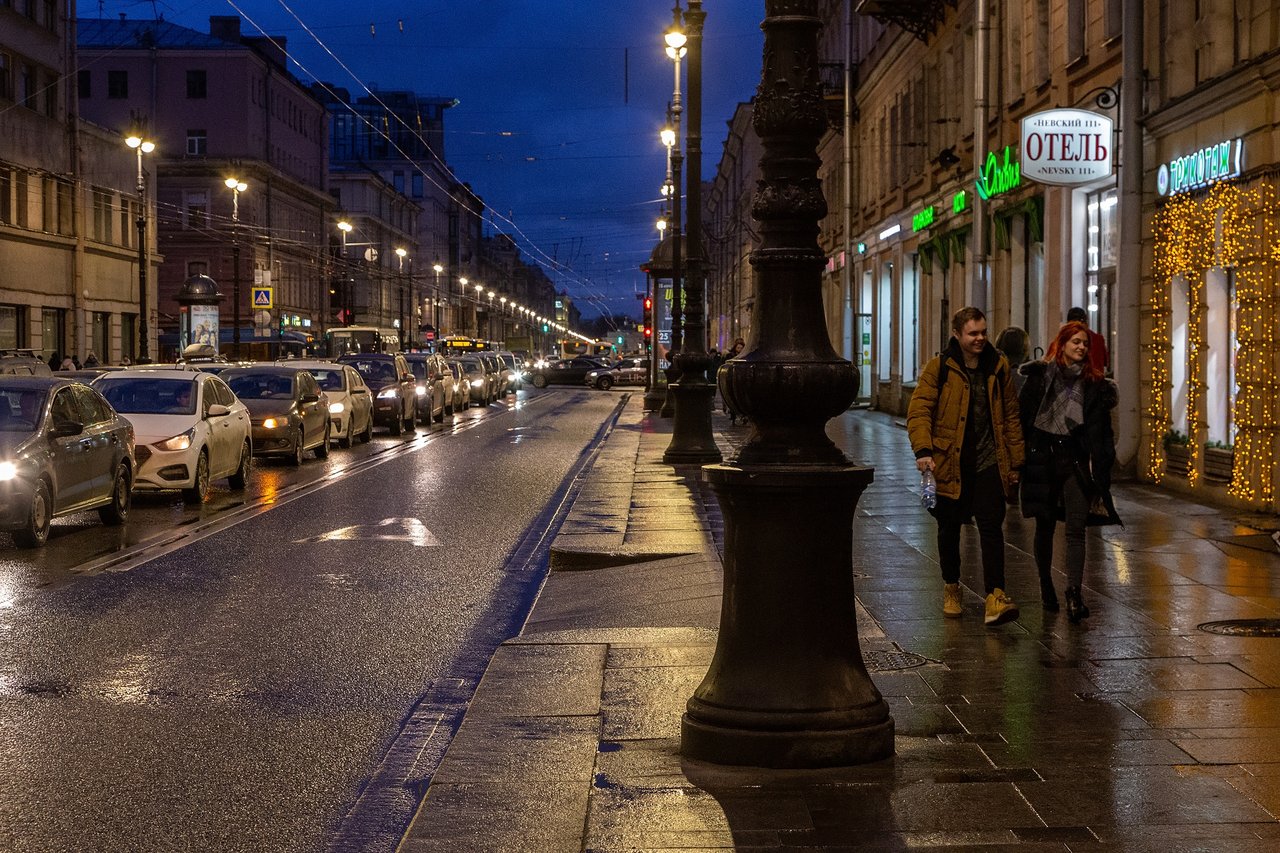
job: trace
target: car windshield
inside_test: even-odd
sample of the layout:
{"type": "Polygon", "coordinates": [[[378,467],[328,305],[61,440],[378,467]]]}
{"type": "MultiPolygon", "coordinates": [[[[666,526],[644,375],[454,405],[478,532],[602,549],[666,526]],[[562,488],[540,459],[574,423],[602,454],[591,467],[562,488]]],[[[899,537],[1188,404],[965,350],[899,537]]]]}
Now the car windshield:
{"type": "Polygon", "coordinates": [[[411,371],[419,382],[425,381],[427,372],[425,361],[415,360],[410,360],[408,363],[411,371]]]}
{"type": "Polygon", "coordinates": [[[484,374],[484,367],[479,361],[465,361],[460,363],[468,375],[484,374]]]}
{"type": "Polygon", "coordinates": [[[245,373],[240,375],[228,377],[227,381],[236,396],[242,399],[293,399],[293,381],[291,377],[286,375],[245,373]]]}
{"type": "Polygon", "coordinates": [[[46,391],[39,389],[0,389],[0,432],[31,432],[36,428],[45,403],[46,391]]]}
{"type": "Polygon", "coordinates": [[[342,369],[335,369],[315,368],[308,370],[316,379],[321,389],[325,391],[340,391],[345,390],[344,373],[342,369]]]}
{"type": "Polygon", "coordinates": [[[126,414],[144,414],[185,415],[194,414],[196,405],[195,380],[187,377],[129,377],[99,379],[95,386],[119,413],[126,414]]]}
{"type": "Polygon", "coordinates": [[[392,383],[398,380],[394,365],[387,361],[355,361],[350,364],[363,376],[368,383],[392,383]]]}

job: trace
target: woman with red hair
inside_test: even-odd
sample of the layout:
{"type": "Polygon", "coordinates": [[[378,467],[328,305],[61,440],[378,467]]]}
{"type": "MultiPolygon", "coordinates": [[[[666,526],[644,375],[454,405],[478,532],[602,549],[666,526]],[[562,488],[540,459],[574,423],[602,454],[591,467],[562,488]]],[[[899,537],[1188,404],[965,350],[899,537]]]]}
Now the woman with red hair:
{"type": "Polygon", "coordinates": [[[1021,372],[1026,377],[1019,398],[1026,452],[1021,484],[1022,516],[1036,519],[1034,556],[1039,574],[1043,607],[1049,612],[1060,609],[1051,576],[1055,532],[1058,521],[1065,521],[1066,541],[1065,566],[1067,581],[1065,592],[1067,615],[1073,624],[1090,615],[1080,593],[1083,580],[1087,526],[1120,523],[1110,494],[1111,472],[1115,457],[1111,412],[1118,400],[1116,388],[1089,359],[1090,334],[1086,325],[1073,321],[1062,326],[1043,359],[1022,365],[1021,372]]]}

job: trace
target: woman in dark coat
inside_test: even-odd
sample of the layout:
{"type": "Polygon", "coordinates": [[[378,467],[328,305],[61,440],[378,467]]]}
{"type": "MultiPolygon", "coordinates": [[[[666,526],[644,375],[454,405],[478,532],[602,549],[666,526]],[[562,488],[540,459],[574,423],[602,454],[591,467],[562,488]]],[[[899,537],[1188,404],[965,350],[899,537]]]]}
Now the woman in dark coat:
{"type": "Polygon", "coordinates": [[[1110,493],[1111,473],[1115,457],[1111,412],[1119,400],[1115,385],[1088,361],[1089,329],[1080,322],[1069,322],[1061,328],[1042,361],[1029,362],[1020,369],[1025,379],[1019,398],[1026,452],[1021,484],[1022,516],[1036,519],[1034,555],[1040,579],[1043,608],[1057,612],[1058,603],[1051,577],[1054,537],[1058,520],[1066,521],[1066,607],[1068,617],[1074,624],[1090,614],[1081,597],[1087,525],[1120,524],[1110,493]]]}

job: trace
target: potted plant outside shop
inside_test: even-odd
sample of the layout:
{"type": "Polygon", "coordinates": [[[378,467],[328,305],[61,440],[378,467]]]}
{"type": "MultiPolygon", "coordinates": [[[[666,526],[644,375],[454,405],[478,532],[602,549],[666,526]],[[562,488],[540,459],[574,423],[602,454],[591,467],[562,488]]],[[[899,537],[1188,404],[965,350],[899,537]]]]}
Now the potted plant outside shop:
{"type": "Polygon", "coordinates": [[[1234,446],[1218,441],[1213,441],[1206,444],[1204,448],[1204,474],[1206,479],[1222,482],[1229,482],[1232,477],[1234,458],[1234,446]]]}
{"type": "Polygon", "coordinates": [[[1188,436],[1172,428],[1164,435],[1163,444],[1166,460],[1166,469],[1168,473],[1186,478],[1190,461],[1190,449],[1188,436]]]}

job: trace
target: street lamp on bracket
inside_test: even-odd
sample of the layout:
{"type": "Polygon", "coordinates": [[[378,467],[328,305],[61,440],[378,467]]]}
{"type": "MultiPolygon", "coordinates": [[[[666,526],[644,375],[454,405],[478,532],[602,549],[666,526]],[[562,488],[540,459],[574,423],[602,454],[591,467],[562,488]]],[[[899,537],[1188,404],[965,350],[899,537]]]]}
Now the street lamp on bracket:
{"type": "Polygon", "coordinates": [[[233,239],[232,246],[233,272],[233,352],[238,359],[241,355],[241,331],[240,314],[241,308],[240,249],[238,239],[238,202],[239,194],[247,190],[248,185],[236,177],[227,177],[224,182],[225,186],[231,190],[233,195],[232,228],[233,239]]]}
{"type": "Polygon", "coordinates": [[[141,363],[150,362],[149,349],[149,304],[147,286],[147,265],[148,261],[145,180],[142,161],[143,155],[153,153],[155,149],[155,143],[135,133],[126,138],[126,145],[137,152],[137,189],[139,196],[139,210],[135,222],[137,230],[139,279],[139,341],[138,358],[141,363]]]}

